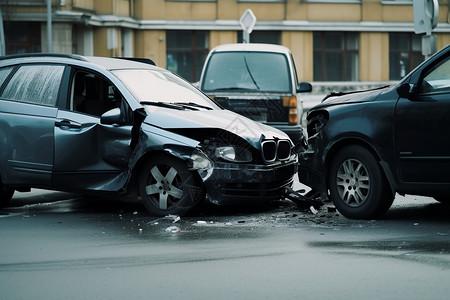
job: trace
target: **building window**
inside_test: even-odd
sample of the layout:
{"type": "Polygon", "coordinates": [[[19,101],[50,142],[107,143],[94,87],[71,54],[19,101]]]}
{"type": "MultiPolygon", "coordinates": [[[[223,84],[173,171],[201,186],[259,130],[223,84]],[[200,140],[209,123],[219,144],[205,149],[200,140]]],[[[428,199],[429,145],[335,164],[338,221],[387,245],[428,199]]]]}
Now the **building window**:
{"type": "Polygon", "coordinates": [[[337,32],[314,32],[314,81],[356,81],[359,79],[358,68],[358,57],[359,41],[357,33],[337,32]]]}
{"type": "Polygon", "coordinates": [[[209,31],[167,31],[167,69],[179,75],[189,81],[192,82],[198,81],[200,78],[202,67],[209,51],[209,31]]]}
{"type": "Polygon", "coordinates": [[[421,36],[410,33],[389,33],[389,76],[390,80],[399,80],[407,74],[422,62],[424,61],[424,57],[421,52],[421,36]]]}
{"type": "MultiPolygon", "coordinates": [[[[275,44],[280,45],[281,43],[281,31],[253,31],[250,35],[250,42],[253,43],[262,43],[275,44]]],[[[242,43],[243,41],[243,31],[238,31],[238,43],[242,43]]]]}
{"type": "Polygon", "coordinates": [[[41,52],[41,23],[35,22],[5,22],[5,26],[4,28],[5,34],[6,54],[32,53],[41,52]]]}

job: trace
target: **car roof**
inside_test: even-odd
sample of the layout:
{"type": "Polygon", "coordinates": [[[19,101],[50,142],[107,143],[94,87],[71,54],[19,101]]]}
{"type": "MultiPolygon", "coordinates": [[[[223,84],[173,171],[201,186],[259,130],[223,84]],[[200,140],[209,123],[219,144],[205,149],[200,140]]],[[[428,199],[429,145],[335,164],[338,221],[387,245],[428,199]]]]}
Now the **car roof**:
{"type": "Polygon", "coordinates": [[[90,56],[83,56],[74,54],[52,53],[32,53],[30,54],[20,54],[4,56],[0,57],[0,66],[27,63],[58,63],[71,64],[83,66],[94,65],[98,68],[109,70],[128,69],[162,69],[155,66],[151,60],[145,59],[138,59],[134,60],[131,58],[117,58],[90,56]]]}
{"type": "Polygon", "coordinates": [[[214,48],[211,52],[224,52],[239,51],[270,52],[279,53],[290,54],[290,50],[286,47],[279,45],[272,44],[254,43],[236,43],[234,44],[226,44],[220,45],[214,48]]]}

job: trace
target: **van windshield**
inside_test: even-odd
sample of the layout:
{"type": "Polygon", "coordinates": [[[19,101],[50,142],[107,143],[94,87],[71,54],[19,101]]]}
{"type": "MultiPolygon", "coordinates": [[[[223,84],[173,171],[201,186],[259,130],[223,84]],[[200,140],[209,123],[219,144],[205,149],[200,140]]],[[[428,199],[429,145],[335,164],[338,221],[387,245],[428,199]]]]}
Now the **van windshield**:
{"type": "Polygon", "coordinates": [[[201,89],[205,92],[222,91],[247,91],[270,92],[291,92],[291,87],[290,72],[287,59],[285,55],[277,53],[261,52],[246,52],[226,52],[214,53],[209,60],[205,73],[201,89]]]}

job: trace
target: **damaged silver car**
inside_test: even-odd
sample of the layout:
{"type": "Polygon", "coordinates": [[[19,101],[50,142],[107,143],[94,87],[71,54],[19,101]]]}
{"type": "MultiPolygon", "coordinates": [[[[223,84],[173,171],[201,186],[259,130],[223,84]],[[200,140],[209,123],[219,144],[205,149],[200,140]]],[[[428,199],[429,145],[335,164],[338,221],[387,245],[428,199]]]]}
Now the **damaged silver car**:
{"type": "Polygon", "coordinates": [[[1,57],[0,65],[0,205],[5,206],[11,199],[15,190],[22,191],[38,188],[67,191],[85,194],[108,195],[141,198],[147,210],[153,215],[184,214],[191,208],[205,200],[218,204],[260,203],[281,198],[286,187],[291,186],[297,167],[296,155],[292,150],[292,143],[286,134],[276,129],[253,121],[222,108],[187,82],[168,71],[149,64],[121,59],[59,54],[35,54],[1,57]]]}

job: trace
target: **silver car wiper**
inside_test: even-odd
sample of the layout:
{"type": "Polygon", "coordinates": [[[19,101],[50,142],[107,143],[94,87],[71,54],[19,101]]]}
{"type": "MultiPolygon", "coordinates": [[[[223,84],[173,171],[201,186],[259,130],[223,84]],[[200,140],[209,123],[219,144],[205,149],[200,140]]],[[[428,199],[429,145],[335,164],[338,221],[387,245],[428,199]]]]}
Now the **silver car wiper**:
{"type": "Polygon", "coordinates": [[[174,109],[181,110],[185,110],[185,107],[178,105],[174,103],[161,102],[143,101],[139,102],[144,105],[148,105],[162,107],[174,109]]]}
{"type": "Polygon", "coordinates": [[[192,102],[176,102],[173,104],[184,106],[182,107],[195,108],[202,108],[208,110],[212,110],[212,108],[207,106],[205,106],[192,102]]]}

